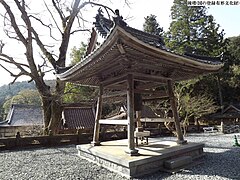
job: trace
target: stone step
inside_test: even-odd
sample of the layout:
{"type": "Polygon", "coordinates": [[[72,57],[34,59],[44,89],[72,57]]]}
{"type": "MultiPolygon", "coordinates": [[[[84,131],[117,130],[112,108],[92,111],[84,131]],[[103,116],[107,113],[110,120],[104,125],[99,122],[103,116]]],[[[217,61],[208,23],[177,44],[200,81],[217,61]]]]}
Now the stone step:
{"type": "Polygon", "coordinates": [[[186,165],[188,165],[192,163],[193,161],[191,156],[182,156],[180,157],[168,160],[164,162],[164,167],[167,169],[172,170],[180,168],[186,165]]]}

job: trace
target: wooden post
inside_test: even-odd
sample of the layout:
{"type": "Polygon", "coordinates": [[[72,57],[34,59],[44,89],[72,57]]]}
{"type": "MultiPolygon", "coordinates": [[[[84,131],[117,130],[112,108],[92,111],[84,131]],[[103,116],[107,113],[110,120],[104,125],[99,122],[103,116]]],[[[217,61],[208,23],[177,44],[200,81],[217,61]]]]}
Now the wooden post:
{"type": "Polygon", "coordinates": [[[136,87],[135,87],[137,84],[137,82],[134,82],[134,110],[136,113],[136,125],[137,123],[136,131],[140,130],[141,131],[142,131],[142,127],[140,119],[141,119],[142,103],[142,95],[139,93],[135,93],[135,91],[136,87]]]}
{"type": "Polygon", "coordinates": [[[181,130],[179,118],[177,110],[177,107],[174,94],[173,89],[173,85],[171,80],[168,80],[167,82],[168,88],[168,92],[170,100],[171,107],[173,114],[173,115],[175,122],[175,126],[177,134],[177,139],[178,137],[177,143],[179,144],[183,144],[187,142],[187,141],[184,140],[182,131],[181,130]]]}
{"type": "Polygon", "coordinates": [[[101,119],[102,109],[102,101],[103,87],[101,84],[99,87],[99,95],[97,105],[95,120],[94,132],[92,144],[95,146],[100,145],[99,136],[100,131],[100,127],[99,120],[101,119]]]}
{"type": "Polygon", "coordinates": [[[141,118],[141,111],[136,111],[136,116],[137,128],[138,128],[142,129],[141,118]]]}
{"type": "Polygon", "coordinates": [[[221,133],[224,133],[224,123],[222,119],[221,122],[221,133]]]}
{"type": "Polygon", "coordinates": [[[138,155],[138,150],[135,149],[134,136],[134,128],[135,130],[134,123],[134,83],[133,76],[132,74],[128,74],[127,79],[127,110],[128,128],[128,148],[125,152],[131,156],[138,155]]]}

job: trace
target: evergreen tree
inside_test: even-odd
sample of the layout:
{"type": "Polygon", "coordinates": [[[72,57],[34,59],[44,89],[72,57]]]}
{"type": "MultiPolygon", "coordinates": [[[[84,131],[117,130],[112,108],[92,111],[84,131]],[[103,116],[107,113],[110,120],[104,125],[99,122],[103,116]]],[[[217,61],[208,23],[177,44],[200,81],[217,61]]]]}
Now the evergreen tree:
{"type": "Polygon", "coordinates": [[[239,103],[240,99],[240,51],[240,36],[236,36],[238,37],[231,37],[227,39],[228,43],[227,47],[227,51],[225,52],[224,57],[225,63],[224,70],[221,74],[221,81],[223,93],[223,98],[225,102],[227,102],[226,106],[230,103],[239,103]]]}
{"type": "Polygon", "coordinates": [[[81,44],[79,48],[78,49],[75,45],[73,48],[71,54],[70,52],[71,62],[70,64],[73,65],[77,64],[84,56],[86,52],[87,45],[85,43],[81,42],[81,44]]]}
{"type": "MultiPolygon", "coordinates": [[[[214,20],[213,15],[207,15],[207,9],[205,6],[199,7],[195,7],[187,6],[187,0],[175,0],[171,9],[171,15],[172,21],[169,30],[166,34],[165,42],[167,47],[171,50],[177,53],[183,54],[188,53],[206,56],[218,56],[222,54],[226,49],[226,42],[224,39],[224,35],[223,30],[220,30],[220,26],[214,20]]],[[[214,103],[212,99],[220,105],[222,105],[222,97],[219,92],[221,91],[220,84],[220,77],[215,75],[210,75],[197,78],[197,79],[184,82],[180,82],[176,87],[181,87],[188,90],[181,93],[183,94],[178,99],[179,104],[177,105],[182,106],[183,102],[185,107],[180,109],[180,115],[189,114],[189,110],[195,110],[191,108],[192,104],[191,99],[198,99],[202,97],[206,99],[210,99],[209,103],[213,105],[214,103]]],[[[197,112],[191,112],[190,114],[195,114],[194,116],[196,119],[196,114],[200,114],[197,112]]],[[[201,112],[203,109],[199,109],[201,112]]],[[[186,118],[183,117],[186,122],[186,118]]],[[[203,106],[198,106],[200,108],[203,106]]]]}
{"type": "Polygon", "coordinates": [[[156,16],[151,14],[151,15],[148,16],[144,18],[145,20],[144,24],[143,25],[143,30],[146,32],[151,33],[149,34],[159,35],[161,36],[163,32],[163,28],[161,27],[160,26],[156,19],[156,16]]]}
{"type": "Polygon", "coordinates": [[[224,50],[226,44],[224,40],[224,36],[223,29],[220,33],[219,30],[220,26],[214,22],[214,19],[212,15],[207,15],[207,9],[205,6],[197,7],[187,6],[187,0],[174,0],[174,3],[171,9],[171,15],[172,21],[169,30],[166,35],[166,46],[173,51],[183,54],[186,53],[192,53],[200,55],[206,55],[217,56],[221,54],[224,50]]]}
{"type": "Polygon", "coordinates": [[[40,95],[37,90],[33,89],[24,89],[17,94],[13,96],[7,100],[5,102],[3,105],[4,113],[7,113],[9,110],[12,104],[23,104],[30,105],[41,106],[41,100],[40,95]]]}
{"type": "Polygon", "coordinates": [[[228,38],[228,44],[227,49],[229,53],[232,56],[228,59],[232,62],[229,62],[230,65],[240,65],[240,34],[239,36],[233,37],[228,38]]]}

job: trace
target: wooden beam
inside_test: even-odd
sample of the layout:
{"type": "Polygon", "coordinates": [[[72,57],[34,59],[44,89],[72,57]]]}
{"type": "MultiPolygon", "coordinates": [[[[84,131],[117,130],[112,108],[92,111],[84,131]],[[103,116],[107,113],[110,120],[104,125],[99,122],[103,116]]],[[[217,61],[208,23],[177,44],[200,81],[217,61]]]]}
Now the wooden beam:
{"type": "Polygon", "coordinates": [[[148,90],[138,89],[138,88],[133,90],[135,91],[133,92],[143,94],[148,94],[162,96],[168,96],[168,95],[165,91],[153,90],[148,90]]]}
{"type": "Polygon", "coordinates": [[[169,99],[169,96],[153,96],[155,97],[150,96],[148,97],[143,97],[143,100],[144,102],[158,100],[164,100],[169,99]]]}
{"type": "Polygon", "coordinates": [[[103,95],[103,98],[109,98],[121,96],[126,96],[127,94],[127,92],[126,91],[122,92],[120,92],[116,91],[118,92],[113,92],[109,94],[103,95]]]}
{"type": "Polygon", "coordinates": [[[142,118],[140,119],[143,124],[144,122],[147,123],[157,123],[164,122],[162,123],[167,122],[175,122],[173,118],[142,118]]]}
{"type": "Polygon", "coordinates": [[[118,49],[121,54],[126,54],[126,53],[122,45],[123,44],[118,43],[117,45],[118,49]]]}
{"type": "Polygon", "coordinates": [[[162,83],[148,82],[147,83],[139,85],[138,86],[139,89],[149,89],[159,87],[160,85],[164,86],[166,84],[164,83],[165,84],[162,83]]]}
{"type": "Polygon", "coordinates": [[[167,83],[167,80],[172,80],[171,78],[165,77],[161,75],[154,75],[141,73],[133,72],[134,78],[134,80],[149,81],[156,82],[165,83],[163,84],[167,83]]]}
{"type": "Polygon", "coordinates": [[[101,124],[110,125],[128,125],[128,120],[126,119],[127,120],[119,119],[116,120],[115,118],[114,120],[108,119],[103,119],[99,120],[100,125],[101,124]]]}
{"type": "Polygon", "coordinates": [[[120,82],[119,84],[115,84],[107,86],[106,89],[109,89],[122,91],[126,91],[126,87],[127,85],[126,81],[122,81],[124,82],[120,82]]]}
{"type": "Polygon", "coordinates": [[[126,81],[126,74],[121,74],[123,75],[117,76],[107,80],[101,81],[101,83],[104,87],[115,84],[120,83],[126,81]]]}

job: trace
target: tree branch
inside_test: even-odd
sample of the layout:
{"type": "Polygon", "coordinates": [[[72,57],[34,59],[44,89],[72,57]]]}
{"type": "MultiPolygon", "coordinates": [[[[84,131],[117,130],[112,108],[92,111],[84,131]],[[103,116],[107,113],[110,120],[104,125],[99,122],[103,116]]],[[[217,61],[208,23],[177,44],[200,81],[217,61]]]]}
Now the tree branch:
{"type": "Polygon", "coordinates": [[[49,24],[49,25],[43,23],[42,20],[32,15],[30,15],[28,16],[33,18],[39,22],[44,26],[48,28],[49,30],[50,37],[57,41],[59,41],[57,39],[53,37],[52,32],[51,26],[53,25],[49,24]]]}
{"type": "Polygon", "coordinates": [[[7,12],[8,16],[9,15],[11,22],[11,24],[14,29],[16,33],[19,38],[19,39],[25,46],[27,45],[27,41],[21,32],[16,22],[16,21],[15,17],[10,8],[4,0],[0,0],[0,2],[3,6],[7,12]]]}
{"type": "Polygon", "coordinates": [[[110,16],[108,10],[109,10],[114,14],[115,14],[114,10],[113,10],[107,6],[106,6],[102,4],[92,2],[88,2],[91,4],[95,6],[98,6],[103,7],[106,11],[110,19],[110,16]]]}
{"type": "Polygon", "coordinates": [[[52,0],[52,3],[54,7],[57,11],[62,21],[63,28],[65,28],[66,24],[66,20],[67,21],[65,17],[63,12],[62,12],[61,8],[58,7],[55,1],[56,0],[52,0]]]}
{"type": "Polygon", "coordinates": [[[75,0],[73,6],[72,10],[70,15],[63,33],[62,39],[62,43],[59,49],[60,53],[59,56],[59,60],[58,58],[57,63],[61,68],[61,66],[65,66],[65,62],[67,49],[69,44],[70,34],[71,36],[71,30],[74,20],[81,9],[85,7],[87,5],[92,4],[92,5],[104,7],[106,9],[111,10],[114,14],[114,11],[110,8],[104,5],[96,3],[90,1],[84,2],[80,4],[80,0],[75,0]]]}
{"type": "Polygon", "coordinates": [[[77,29],[79,30],[75,30],[70,33],[71,34],[75,34],[73,33],[85,31],[91,32],[91,30],[89,29],[77,29]]]}
{"type": "Polygon", "coordinates": [[[44,0],[44,4],[51,16],[57,28],[62,35],[62,32],[57,23],[57,22],[54,17],[52,13],[48,7],[45,1],[44,0]]]}
{"type": "Polygon", "coordinates": [[[0,65],[3,69],[7,71],[12,77],[15,77],[12,83],[14,83],[17,79],[19,77],[23,75],[30,76],[32,79],[32,77],[31,73],[27,72],[23,67],[25,67],[29,68],[29,66],[28,65],[16,62],[13,58],[9,56],[4,54],[0,54],[0,60],[10,64],[16,65],[15,66],[21,71],[17,74],[15,74],[11,72],[11,71],[1,64],[0,65]]]}
{"type": "Polygon", "coordinates": [[[33,53],[33,48],[32,39],[33,41],[32,32],[33,28],[31,24],[31,22],[26,11],[25,10],[25,2],[26,1],[22,0],[22,6],[18,0],[14,0],[14,1],[18,8],[21,13],[21,17],[25,24],[27,28],[27,35],[28,33],[27,41],[25,45],[26,49],[26,57],[31,71],[31,75],[35,77],[38,77],[36,63],[35,65],[33,53]]]}
{"type": "Polygon", "coordinates": [[[29,68],[29,66],[25,64],[16,62],[13,58],[5,54],[2,54],[1,52],[0,56],[0,60],[5,61],[3,62],[14,64],[20,66],[19,68],[22,68],[22,66],[28,68],[29,68]]]}
{"type": "Polygon", "coordinates": [[[0,54],[2,54],[3,48],[5,44],[5,42],[4,44],[2,40],[0,40],[0,54]]]}
{"type": "Polygon", "coordinates": [[[33,28],[32,31],[34,35],[36,41],[38,45],[43,53],[47,58],[54,68],[56,68],[56,62],[51,53],[47,51],[47,50],[42,42],[39,37],[37,33],[33,28]]]}

